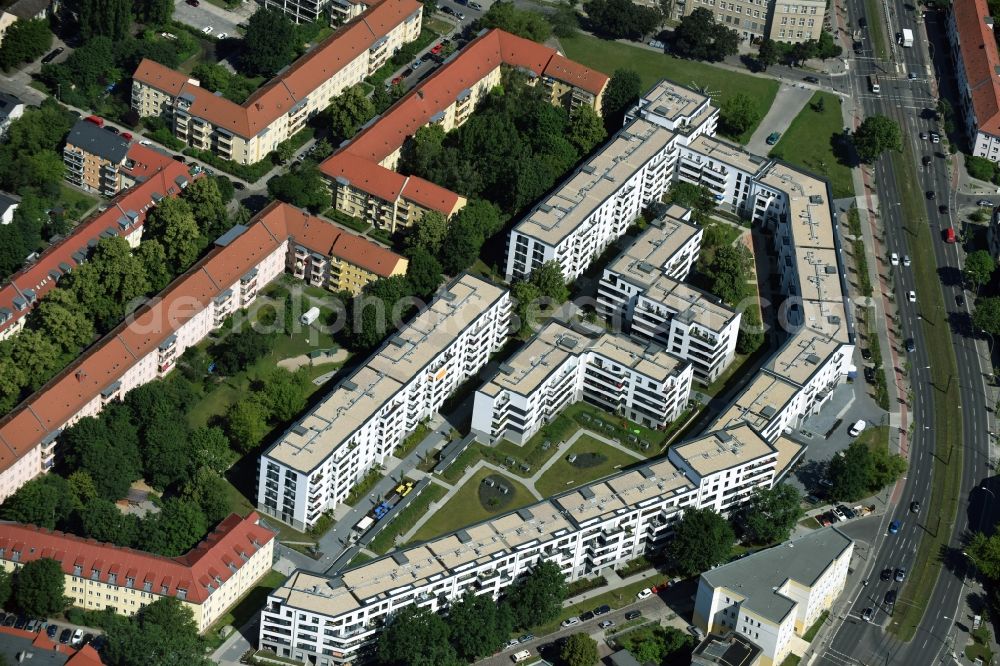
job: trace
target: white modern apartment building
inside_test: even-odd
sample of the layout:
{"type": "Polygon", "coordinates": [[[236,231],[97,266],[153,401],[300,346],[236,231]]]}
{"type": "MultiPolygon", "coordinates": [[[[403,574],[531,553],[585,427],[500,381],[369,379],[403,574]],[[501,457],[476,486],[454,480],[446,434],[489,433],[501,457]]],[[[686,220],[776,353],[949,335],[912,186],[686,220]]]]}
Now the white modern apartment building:
{"type": "MultiPolygon", "coordinates": [[[[788,316],[788,338],[736,400],[703,435],[671,447],[667,455],[510,514],[503,515],[327,577],[298,571],[269,596],[261,618],[260,645],[282,656],[309,660],[319,666],[353,663],[392,614],[410,603],[440,611],[467,590],[494,597],[542,558],[556,563],[571,581],[598,572],[661,546],[686,507],[709,507],[724,514],[735,508],[757,487],[771,487],[787,473],[803,448],[783,435],[806,415],[820,409],[849,371],[855,338],[840,247],[826,184],[778,162],[770,162],[754,180],[750,208],[755,222],[773,229],[784,283],[800,290],[777,309],[788,316]],[[815,257],[834,262],[832,272],[815,257]]],[[[574,381],[574,367],[563,361],[573,350],[535,340],[509,366],[514,375],[498,374],[494,381],[515,399],[507,376],[523,378],[517,385],[537,388],[516,393],[527,415],[525,433],[569,398],[559,380],[574,381]]],[[[840,590],[834,575],[840,560],[832,567],[822,566],[829,584],[802,576],[802,584],[779,581],[759,586],[769,594],[773,588],[805,605],[788,628],[775,632],[772,648],[754,616],[755,642],[775,653],[789,635],[814,618],[818,607],[801,585],[817,589],[816,599],[833,599],[840,590]]],[[[493,427],[494,397],[484,390],[483,407],[475,417],[481,431],[493,427]]],[[[752,626],[737,613],[731,627],[747,636],[752,626]]],[[[701,621],[713,631],[720,627],[701,621]]],[[[716,616],[705,610],[700,617],[716,616]]]]}
{"type": "Polygon", "coordinates": [[[716,568],[702,574],[695,601],[694,624],[707,632],[725,633],[731,631],[748,639],[761,648],[761,666],[780,664],[790,652],[792,636],[804,634],[833,603],[844,589],[854,544],[850,538],[834,527],[822,529],[716,568]]]}
{"type": "Polygon", "coordinates": [[[597,293],[597,312],[610,320],[616,329],[629,331],[637,340],[657,343],[676,356],[692,363],[696,379],[705,383],[713,382],[734,360],[741,314],[724,305],[718,298],[681,282],[689,275],[698,256],[703,230],[687,222],[691,211],[672,205],[663,216],[653,221],[648,229],[604,269],[597,293]]]}
{"type": "MultiPolygon", "coordinates": [[[[508,585],[542,559],[555,562],[571,581],[631,559],[663,543],[684,507],[699,506],[699,497],[716,498],[722,490],[704,489],[670,459],[659,459],[536,504],[383,557],[331,577],[298,571],[270,595],[261,616],[259,644],[283,656],[323,665],[356,663],[361,652],[391,614],[412,603],[438,611],[467,591],[496,598],[508,585]]],[[[739,443],[741,455],[724,453],[713,459],[720,467],[728,464],[741,485],[736,492],[749,492],[755,485],[770,486],[793,459],[800,446],[783,438],[772,444],[764,440],[745,423],[722,433],[710,433],[688,444],[692,455],[700,458],[705,450],[732,449],[739,443]]],[[[691,469],[702,464],[693,459],[684,463],[691,469]]],[[[705,482],[715,484],[708,475],[705,482]]]]}
{"type": "Polygon", "coordinates": [[[515,226],[508,240],[505,274],[508,280],[523,279],[546,261],[557,260],[567,280],[575,279],[614,241],[625,233],[647,205],[659,199],[666,191],[674,177],[679,145],[688,142],[703,133],[714,134],[718,113],[708,97],[663,81],[639,101],[640,117],[629,117],[624,128],[515,226]]]}
{"type": "Polygon", "coordinates": [[[960,104],[957,110],[961,115],[973,155],[1000,162],[1000,64],[1000,55],[996,41],[994,20],[987,0],[954,0],[947,22],[947,32],[959,95],[960,104]]]}
{"type": "Polygon", "coordinates": [[[303,530],[313,526],[323,513],[344,500],[354,485],[372,468],[380,464],[422,420],[435,413],[459,385],[478,371],[505,342],[509,332],[511,304],[508,290],[469,275],[462,275],[443,288],[430,305],[384,344],[363,366],[334,389],[281,436],[260,458],[257,504],[261,511],[303,530]]]}
{"type": "Polygon", "coordinates": [[[690,393],[693,374],[691,366],[654,345],[638,344],[621,336],[598,329],[592,332],[572,329],[557,321],[548,324],[498,370],[494,377],[475,393],[471,431],[490,445],[504,438],[522,445],[568,404],[584,400],[639,424],[652,428],[662,428],[680,416],[686,406],[690,393]]]}
{"type": "Polygon", "coordinates": [[[763,170],[773,161],[768,158],[753,155],[738,147],[710,136],[702,135],[679,149],[677,180],[707,187],[714,196],[718,208],[748,218],[756,190],[755,181],[763,170]]]}

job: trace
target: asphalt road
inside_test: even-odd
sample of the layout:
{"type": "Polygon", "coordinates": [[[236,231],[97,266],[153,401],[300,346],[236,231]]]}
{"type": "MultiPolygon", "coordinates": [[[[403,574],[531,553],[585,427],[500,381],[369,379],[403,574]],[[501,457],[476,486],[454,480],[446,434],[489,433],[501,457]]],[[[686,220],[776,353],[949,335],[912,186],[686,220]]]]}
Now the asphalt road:
{"type": "MultiPolygon", "coordinates": [[[[972,528],[990,523],[995,507],[977,499],[990,494],[977,489],[988,474],[989,438],[986,414],[986,390],[981,362],[989,369],[989,360],[980,359],[975,340],[967,336],[970,303],[959,308],[955,298],[962,293],[960,247],[942,242],[942,229],[953,223],[957,200],[944,159],[935,155],[945,149],[919,138],[919,132],[940,129],[922,110],[937,105],[931,78],[936,67],[939,81],[950,82],[951,64],[947,63],[943,16],[934,16],[926,23],[934,52],[946,58],[931,65],[922,21],[898,0],[890,6],[890,39],[901,27],[913,28],[918,39],[914,49],[892,46],[897,63],[876,60],[869,53],[854,60],[849,78],[854,97],[859,100],[865,115],[884,114],[900,123],[917,159],[928,153],[933,159],[927,168],[918,165],[920,189],[937,193],[936,200],[925,200],[934,238],[935,267],[918,266],[894,268],[894,287],[905,337],[913,337],[917,351],[899,356],[908,359],[914,398],[910,414],[916,425],[910,443],[910,465],[900,504],[893,516],[903,521],[899,534],[888,535],[883,528],[876,534],[866,572],[869,583],[851,603],[846,617],[816,663],[840,666],[847,664],[914,664],[953,663],[955,611],[962,605],[967,567],[961,560],[961,537],[970,525],[969,516],[973,514],[972,528]],[[894,581],[884,582],[878,578],[882,568],[911,567],[921,535],[936,528],[938,516],[907,513],[910,500],[928,500],[935,442],[934,399],[939,394],[929,381],[934,352],[925,345],[921,321],[921,295],[911,304],[904,295],[915,286],[913,270],[937,270],[952,325],[952,341],[957,359],[963,429],[963,477],[959,509],[950,544],[958,555],[944,567],[913,640],[903,644],[882,630],[895,620],[884,603],[885,591],[902,587],[894,581]],[[866,76],[878,73],[883,91],[877,96],[869,93],[866,76]],[[877,611],[871,624],[861,620],[861,613],[869,606],[877,611]],[[947,203],[951,213],[939,214],[938,205],[947,203]],[[910,71],[919,73],[917,81],[907,79],[910,71]]],[[[904,233],[898,181],[915,176],[911,173],[894,173],[887,158],[876,164],[875,179],[888,251],[909,254],[912,240],[904,233]]],[[[854,21],[865,13],[863,0],[851,0],[849,10],[854,21]]],[[[869,31],[875,21],[885,19],[869,16],[869,31]]],[[[960,653],[964,637],[955,642],[960,653]]]]}
{"type": "Polygon", "coordinates": [[[174,19],[199,30],[209,27],[213,28],[212,36],[216,36],[221,33],[225,33],[229,36],[239,36],[237,26],[248,18],[251,13],[250,8],[251,3],[246,3],[236,11],[228,11],[214,5],[206,0],[200,1],[198,7],[191,6],[184,0],[175,0],[174,19]]]}

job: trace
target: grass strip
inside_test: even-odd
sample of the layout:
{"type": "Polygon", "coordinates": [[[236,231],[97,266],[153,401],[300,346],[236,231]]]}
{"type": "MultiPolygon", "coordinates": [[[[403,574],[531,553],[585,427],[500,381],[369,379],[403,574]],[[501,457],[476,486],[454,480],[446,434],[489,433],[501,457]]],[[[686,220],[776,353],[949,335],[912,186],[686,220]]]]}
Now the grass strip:
{"type": "Polygon", "coordinates": [[[872,38],[874,52],[877,58],[882,59],[887,58],[886,38],[884,32],[884,21],[881,19],[882,15],[881,8],[877,0],[865,0],[866,13],[868,17],[873,17],[869,25],[871,29],[868,32],[872,38]]]}
{"type": "Polygon", "coordinates": [[[902,588],[895,619],[886,630],[900,640],[909,641],[914,637],[940,575],[943,564],[941,556],[950,540],[957,509],[962,476],[962,424],[959,411],[960,395],[956,361],[933,248],[938,239],[933,238],[926,216],[922,193],[918,191],[915,164],[909,144],[904,142],[904,152],[892,154],[892,167],[900,187],[904,228],[911,238],[909,245],[918,269],[913,271],[917,292],[921,294],[920,311],[926,347],[933,352],[935,361],[930,368],[932,389],[934,393],[934,424],[935,448],[932,457],[932,478],[927,522],[906,584],[902,588]]]}
{"type": "Polygon", "coordinates": [[[810,642],[813,640],[828,618],[829,616],[829,611],[823,611],[819,617],[807,631],[803,636],[804,641],[810,642]]]}

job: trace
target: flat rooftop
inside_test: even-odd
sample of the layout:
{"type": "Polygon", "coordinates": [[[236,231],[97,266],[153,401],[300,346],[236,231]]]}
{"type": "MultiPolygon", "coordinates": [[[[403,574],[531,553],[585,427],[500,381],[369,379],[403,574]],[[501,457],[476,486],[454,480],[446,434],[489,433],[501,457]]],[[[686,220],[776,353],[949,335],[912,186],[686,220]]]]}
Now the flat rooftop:
{"type": "Polygon", "coordinates": [[[676,136],[669,130],[640,118],[632,121],[586,163],[565,180],[514,227],[517,232],[537,239],[551,246],[556,246],[587,224],[592,213],[611,196],[653,156],[664,149],[676,136]]]}
{"type": "Polygon", "coordinates": [[[713,431],[703,436],[672,447],[672,454],[681,458],[698,474],[703,477],[766,457],[772,456],[776,458],[777,450],[745,423],[722,430],[713,431]]]}
{"type": "Polygon", "coordinates": [[[794,254],[794,259],[802,298],[808,300],[826,300],[841,301],[843,296],[837,251],[831,248],[798,248],[794,254]]]}
{"type": "Polygon", "coordinates": [[[772,373],[800,386],[805,385],[815,372],[826,362],[828,358],[840,348],[842,342],[823,333],[803,328],[797,335],[791,337],[765,365],[772,373]]]}
{"type": "Polygon", "coordinates": [[[741,608],[747,609],[775,622],[781,622],[795,603],[782,592],[790,581],[810,589],[832,563],[853,545],[853,540],[835,528],[829,527],[818,530],[703,573],[701,577],[715,589],[723,588],[742,598],[741,608]]]}
{"type": "Polygon", "coordinates": [[[595,338],[586,336],[558,322],[550,322],[516,353],[501,366],[493,377],[479,390],[488,396],[495,396],[503,390],[526,396],[536,391],[548,376],[562,368],[564,363],[571,358],[595,354],[661,382],[678,373],[686,366],[686,362],[666,352],[663,348],[656,345],[644,345],[626,337],[612,333],[605,333],[595,338]]]}
{"type": "Polygon", "coordinates": [[[771,162],[765,172],[758,178],[762,184],[785,193],[789,206],[788,217],[795,250],[824,248],[829,249],[835,248],[834,231],[826,182],[781,162],[771,162]]]}
{"type": "Polygon", "coordinates": [[[281,599],[289,606],[298,609],[333,616],[352,611],[362,606],[351,592],[345,587],[339,578],[333,578],[300,570],[296,570],[280,587],[271,592],[269,596],[281,599]]]}
{"type": "Polygon", "coordinates": [[[716,332],[720,332],[737,316],[736,312],[721,301],[718,297],[700,290],[690,285],[675,280],[666,276],[662,276],[651,284],[642,296],[665,307],[675,313],[674,317],[688,324],[695,324],[702,328],[716,332]]]}
{"type": "Polygon", "coordinates": [[[733,145],[716,138],[700,135],[687,146],[686,150],[696,152],[701,156],[732,167],[751,174],[757,174],[769,162],[768,158],[761,157],[747,152],[733,145]]]}
{"type": "Polygon", "coordinates": [[[665,271],[669,268],[679,251],[695,238],[699,238],[703,234],[703,230],[687,221],[692,211],[672,205],[667,214],[653,222],[631,245],[608,264],[604,271],[616,273],[627,281],[640,287],[647,288],[665,271]]]}
{"type": "Polygon", "coordinates": [[[440,291],[430,305],[401,330],[390,337],[380,350],[352,375],[337,386],[285,433],[264,455],[302,473],[309,473],[351,437],[409,382],[450,345],[459,334],[506,292],[503,288],[467,274],[457,278],[440,291]]]}
{"type": "Polygon", "coordinates": [[[785,408],[798,391],[799,387],[763,371],[757,375],[754,380],[740,395],[737,399],[712,425],[712,429],[725,429],[743,422],[747,423],[759,431],[763,430],[781,410],[785,408]]]}
{"type": "Polygon", "coordinates": [[[642,98],[642,112],[648,116],[653,116],[656,122],[666,123],[668,127],[680,129],[681,125],[698,126],[703,119],[712,114],[714,110],[710,105],[710,100],[707,96],[688,88],[679,86],[668,80],[664,79],[658,82],[642,98]]]}

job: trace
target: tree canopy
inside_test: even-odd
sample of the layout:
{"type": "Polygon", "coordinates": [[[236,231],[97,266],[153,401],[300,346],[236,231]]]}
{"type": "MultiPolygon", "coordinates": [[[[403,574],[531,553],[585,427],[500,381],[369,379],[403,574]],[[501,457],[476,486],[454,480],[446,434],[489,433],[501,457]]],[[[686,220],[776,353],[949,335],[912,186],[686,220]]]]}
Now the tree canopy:
{"type": "Polygon", "coordinates": [[[504,600],[511,608],[516,628],[527,629],[548,622],[557,617],[562,608],[562,603],[566,596],[565,576],[553,562],[541,561],[525,576],[508,588],[504,600]]]}
{"type": "Polygon", "coordinates": [[[592,666],[599,662],[598,643],[587,634],[582,632],[573,634],[569,636],[561,651],[560,656],[562,662],[568,666],[592,666]]]}
{"type": "Polygon", "coordinates": [[[742,538],[754,544],[768,544],[786,540],[802,515],[801,496],[796,488],[786,483],[782,483],[772,488],[756,488],[747,502],[737,510],[733,518],[742,538]]]}
{"type": "Polygon", "coordinates": [[[996,263],[989,251],[981,249],[972,252],[967,255],[965,265],[963,271],[963,275],[968,283],[970,283],[976,290],[988,284],[996,267],[996,263]]]}
{"type": "Polygon", "coordinates": [[[1000,298],[996,297],[986,297],[977,299],[972,317],[972,323],[976,330],[984,332],[990,335],[996,335],[1000,334],[1000,298]]]}
{"type": "Polygon", "coordinates": [[[614,71],[603,94],[601,113],[610,127],[620,127],[623,114],[633,105],[637,102],[642,92],[640,75],[635,70],[621,68],[614,71]]]}
{"type": "Polygon", "coordinates": [[[135,616],[115,622],[107,632],[108,640],[107,648],[102,655],[110,666],[131,666],[135,664],[143,664],[147,666],[174,666],[181,664],[196,666],[210,666],[211,662],[205,656],[206,647],[203,638],[199,635],[191,610],[175,597],[160,597],[140,610],[135,616]]]}
{"type": "Polygon", "coordinates": [[[449,628],[444,619],[429,610],[412,605],[408,605],[392,617],[387,627],[380,635],[378,641],[377,654],[379,663],[394,666],[457,666],[462,663],[459,659],[449,640],[450,634],[449,628]]]}
{"type": "Polygon", "coordinates": [[[872,162],[888,150],[902,151],[902,137],[900,128],[897,122],[885,116],[875,114],[864,119],[853,135],[853,142],[859,158],[865,162],[872,162]]]}
{"type": "Polygon", "coordinates": [[[42,558],[25,563],[17,572],[14,579],[14,600],[19,609],[27,616],[44,618],[51,617],[63,611],[68,604],[65,592],[63,571],[58,561],[50,558],[42,558]]]}
{"type": "Polygon", "coordinates": [[[23,63],[31,62],[44,54],[51,48],[53,37],[46,19],[38,19],[26,20],[22,19],[9,26],[4,33],[3,40],[0,44],[0,68],[7,71],[23,63]]]}
{"type": "Polygon", "coordinates": [[[498,28],[513,34],[538,42],[544,42],[551,34],[552,28],[542,15],[535,12],[516,8],[514,3],[506,0],[500,0],[492,4],[484,15],[476,21],[476,30],[498,28]]]}
{"type": "Polygon", "coordinates": [[[267,183],[268,192],[272,196],[300,208],[306,208],[317,214],[331,205],[331,197],[325,183],[322,175],[315,164],[305,163],[294,169],[273,177],[267,183]]]}
{"type": "Polygon", "coordinates": [[[292,62],[296,58],[301,42],[300,37],[293,24],[282,11],[260,7],[248,20],[243,39],[243,53],[239,64],[245,73],[252,76],[272,77],[281,69],[292,62]]]}
{"type": "Polygon", "coordinates": [[[376,115],[377,110],[373,102],[368,96],[364,88],[359,84],[347,88],[334,98],[328,108],[329,122],[333,141],[338,144],[342,141],[353,137],[361,126],[376,115]]]}
{"type": "Polygon", "coordinates": [[[830,494],[833,498],[848,501],[854,501],[880,490],[900,477],[905,471],[907,467],[905,459],[898,455],[890,455],[885,447],[870,447],[862,441],[855,441],[841,454],[836,455],[829,461],[827,469],[827,478],[831,484],[830,494]]]}
{"type": "Polygon", "coordinates": [[[726,561],[735,541],[735,533],[727,520],[711,509],[695,509],[687,508],[674,528],[674,536],[667,547],[668,556],[672,559],[679,571],[685,575],[695,575],[726,561]]]}
{"type": "Polygon", "coordinates": [[[736,31],[716,22],[714,14],[708,8],[698,7],[690,14],[682,18],[674,31],[673,40],[673,52],[682,57],[713,62],[721,61],[727,56],[737,53],[740,39],[736,31]]]}
{"type": "Polygon", "coordinates": [[[584,5],[590,27],[596,34],[609,39],[639,39],[655,31],[663,19],[659,9],[636,4],[628,0],[589,0],[584,5]]]}
{"type": "Polygon", "coordinates": [[[753,98],[744,93],[737,93],[722,104],[720,111],[720,123],[722,132],[730,137],[737,138],[747,132],[762,118],[762,114],[753,98]]]}
{"type": "Polygon", "coordinates": [[[451,605],[447,619],[453,644],[459,657],[466,662],[470,663],[494,653],[504,642],[513,630],[513,616],[509,606],[505,604],[497,604],[487,595],[476,595],[468,591],[461,599],[451,605]]]}

